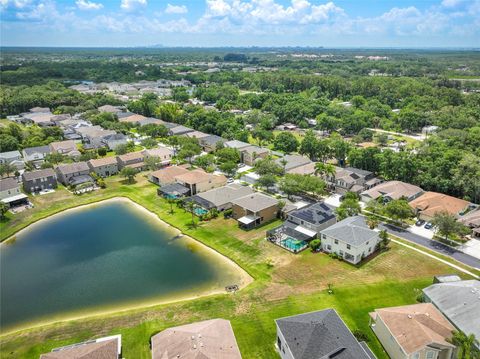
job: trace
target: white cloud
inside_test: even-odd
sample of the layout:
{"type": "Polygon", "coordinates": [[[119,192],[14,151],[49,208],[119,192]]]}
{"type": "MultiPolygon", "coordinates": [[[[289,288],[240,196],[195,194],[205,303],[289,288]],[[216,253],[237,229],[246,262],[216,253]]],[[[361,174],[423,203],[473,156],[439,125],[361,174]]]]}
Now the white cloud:
{"type": "Polygon", "coordinates": [[[184,14],[188,12],[188,10],[187,6],[183,5],[172,5],[169,3],[166,8],[165,11],[165,13],[170,14],[184,14]]]}
{"type": "Polygon", "coordinates": [[[97,3],[87,0],[77,0],[76,3],[77,7],[81,10],[98,10],[102,8],[103,8],[103,4],[99,3],[97,3]]]}
{"type": "Polygon", "coordinates": [[[0,5],[2,8],[11,7],[19,9],[21,9],[30,4],[31,2],[31,0],[0,0],[0,5]]]}
{"type": "Polygon", "coordinates": [[[443,0],[441,4],[443,6],[447,8],[452,8],[456,7],[464,2],[464,0],[443,0]]]}
{"type": "Polygon", "coordinates": [[[147,5],[147,0],[122,0],[120,6],[123,10],[132,11],[136,10],[147,5]]]}

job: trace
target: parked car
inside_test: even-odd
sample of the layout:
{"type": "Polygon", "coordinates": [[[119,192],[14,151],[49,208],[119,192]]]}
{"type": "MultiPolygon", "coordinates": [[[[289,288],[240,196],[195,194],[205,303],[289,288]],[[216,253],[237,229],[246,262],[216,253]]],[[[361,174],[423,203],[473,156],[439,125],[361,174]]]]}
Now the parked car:
{"type": "Polygon", "coordinates": [[[420,219],[415,223],[415,225],[420,227],[421,226],[425,224],[425,221],[420,219]]]}
{"type": "Polygon", "coordinates": [[[246,165],[243,163],[239,163],[237,167],[240,168],[244,167],[246,165]]]}
{"type": "Polygon", "coordinates": [[[425,229],[431,229],[433,228],[433,224],[429,222],[427,222],[424,226],[425,229]]]}
{"type": "Polygon", "coordinates": [[[227,179],[227,183],[233,183],[234,182],[234,178],[231,178],[231,177],[227,179]]]}

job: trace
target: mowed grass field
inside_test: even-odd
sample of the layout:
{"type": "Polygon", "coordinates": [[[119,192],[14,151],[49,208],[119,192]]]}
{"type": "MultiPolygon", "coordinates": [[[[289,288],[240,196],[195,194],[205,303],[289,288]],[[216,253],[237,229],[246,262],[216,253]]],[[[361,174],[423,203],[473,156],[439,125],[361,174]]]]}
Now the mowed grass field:
{"type": "Polygon", "coordinates": [[[456,273],[451,267],[397,244],[392,243],[389,250],[378,255],[360,267],[355,267],[320,253],[316,254],[307,251],[294,255],[266,241],[265,230],[278,225],[279,220],[255,230],[246,232],[239,229],[234,220],[226,220],[220,217],[192,228],[190,214],[174,206],[174,213],[170,214],[170,205],[156,195],[156,187],[148,182],[144,176],[138,174],[136,184],[126,185],[120,177],[107,178],[107,188],[77,197],[62,188],[52,194],[32,198],[35,208],[12,217],[0,224],[0,235],[2,240],[30,223],[65,209],[111,197],[124,196],[140,204],[180,230],[232,259],[249,273],[255,280],[251,285],[235,294],[214,295],[193,300],[121,312],[113,314],[63,322],[0,336],[0,358],[38,358],[41,353],[47,352],[56,347],[111,334],[122,334],[124,358],[151,358],[149,340],[152,335],[166,328],[205,319],[220,318],[230,319],[240,348],[243,358],[278,358],[274,345],[276,338],[275,318],[328,308],[335,308],[352,330],[361,330],[368,338],[368,344],[379,358],[388,358],[368,326],[368,313],[376,308],[414,303],[422,288],[431,284],[434,274],[456,273]],[[333,285],[334,294],[327,294],[328,284],[333,285]]]}

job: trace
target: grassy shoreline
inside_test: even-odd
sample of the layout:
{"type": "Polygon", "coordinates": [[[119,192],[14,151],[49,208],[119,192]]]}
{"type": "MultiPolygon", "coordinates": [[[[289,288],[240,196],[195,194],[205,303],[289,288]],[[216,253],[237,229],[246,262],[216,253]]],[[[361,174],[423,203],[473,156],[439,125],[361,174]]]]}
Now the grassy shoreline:
{"type": "Polygon", "coordinates": [[[156,195],[156,187],[138,175],[137,184],[127,186],[117,177],[107,178],[107,189],[77,197],[61,189],[49,198],[34,197],[34,213],[25,213],[8,224],[2,223],[2,237],[8,237],[3,230],[7,226],[10,233],[14,232],[50,215],[83,204],[88,204],[114,197],[126,197],[153,213],[166,223],[230,259],[246,271],[255,281],[234,295],[230,294],[218,294],[190,300],[151,306],[60,322],[40,327],[30,328],[0,336],[0,356],[7,358],[34,358],[56,347],[110,334],[122,334],[124,357],[150,358],[149,339],[152,335],[168,327],[205,319],[220,318],[230,319],[240,348],[243,358],[273,358],[277,355],[274,348],[275,328],[274,319],[299,313],[328,308],[335,308],[352,330],[359,329],[366,335],[370,346],[379,359],[387,358],[380,344],[368,326],[368,313],[376,308],[414,303],[421,289],[431,283],[432,275],[457,272],[444,264],[392,242],[391,250],[380,254],[373,260],[358,268],[319,253],[315,254],[308,251],[295,255],[264,241],[264,231],[279,224],[278,220],[254,231],[242,232],[233,220],[217,219],[199,224],[195,229],[190,227],[191,216],[181,209],[175,208],[175,214],[170,214],[170,206],[156,195]],[[329,283],[334,284],[334,295],[329,295],[326,289],[329,283]]]}

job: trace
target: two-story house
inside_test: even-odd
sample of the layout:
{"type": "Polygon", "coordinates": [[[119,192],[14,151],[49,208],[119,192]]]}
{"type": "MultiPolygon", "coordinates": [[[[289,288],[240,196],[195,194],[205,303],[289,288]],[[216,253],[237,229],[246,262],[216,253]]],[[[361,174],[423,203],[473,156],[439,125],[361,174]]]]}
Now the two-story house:
{"type": "Polygon", "coordinates": [[[375,251],[380,239],[378,232],[370,229],[366,222],[365,217],[361,216],[353,216],[345,219],[321,231],[321,240],[322,250],[328,253],[334,253],[341,257],[346,261],[353,264],[358,264],[364,258],[370,255],[375,251]]]}
{"type": "Polygon", "coordinates": [[[23,186],[25,191],[29,193],[42,191],[48,189],[53,189],[57,187],[57,182],[56,175],[55,171],[51,168],[47,168],[29,172],[24,172],[22,175],[23,186]]]}

